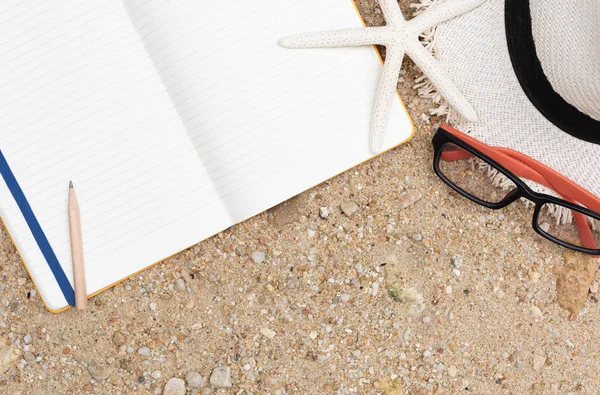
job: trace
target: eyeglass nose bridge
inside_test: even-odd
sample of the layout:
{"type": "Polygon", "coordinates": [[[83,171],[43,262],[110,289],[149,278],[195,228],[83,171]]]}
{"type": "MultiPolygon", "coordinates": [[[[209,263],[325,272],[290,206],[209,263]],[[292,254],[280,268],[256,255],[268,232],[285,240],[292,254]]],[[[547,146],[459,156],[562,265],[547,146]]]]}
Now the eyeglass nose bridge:
{"type": "Polygon", "coordinates": [[[515,183],[516,187],[508,193],[501,202],[503,208],[504,207],[511,204],[515,201],[520,198],[526,199],[534,205],[535,209],[534,216],[544,204],[549,202],[544,197],[532,190],[526,185],[522,183],[515,183]]]}
{"type": "Polygon", "coordinates": [[[500,207],[499,208],[508,206],[518,199],[522,197],[530,201],[536,205],[537,207],[536,201],[530,197],[531,196],[527,193],[523,193],[522,189],[518,184],[515,188],[508,192],[506,196],[504,197],[500,203],[500,207]]]}

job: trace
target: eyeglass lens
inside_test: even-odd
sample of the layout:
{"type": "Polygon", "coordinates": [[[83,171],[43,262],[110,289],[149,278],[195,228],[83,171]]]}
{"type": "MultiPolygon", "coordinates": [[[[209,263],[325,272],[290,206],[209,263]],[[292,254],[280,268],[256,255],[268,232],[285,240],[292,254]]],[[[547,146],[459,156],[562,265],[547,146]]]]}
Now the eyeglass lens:
{"type": "Polygon", "coordinates": [[[439,161],[439,170],[447,180],[463,191],[470,195],[488,203],[494,204],[501,201],[513,190],[517,189],[517,185],[496,170],[488,163],[474,156],[469,152],[454,144],[450,143],[445,143],[441,150],[439,161]]]}
{"type": "Polygon", "coordinates": [[[597,249],[600,244],[600,221],[576,210],[573,210],[559,204],[549,203],[545,203],[541,208],[536,220],[541,230],[545,233],[573,246],[577,246],[592,249],[597,249]]]}

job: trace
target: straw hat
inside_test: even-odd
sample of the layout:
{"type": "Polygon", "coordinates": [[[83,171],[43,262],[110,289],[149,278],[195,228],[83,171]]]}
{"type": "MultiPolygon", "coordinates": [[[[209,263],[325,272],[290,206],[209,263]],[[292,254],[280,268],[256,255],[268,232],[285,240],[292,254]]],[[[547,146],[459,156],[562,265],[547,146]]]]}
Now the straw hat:
{"type": "MultiPolygon", "coordinates": [[[[521,152],[551,167],[600,197],[600,0],[580,0],[576,2],[560,0],[488,0],[482,5],[467,13],[445,22],[423,35],[441,65],[478,114],[476,122],[468,122],[449,106],[425,78],[418,80],[417,88],[421,95],[433,99],[438,105],[431,113],[438,115],[446,115],[457,128],[490,145],[510,148],[521,152]]],[[[420,11],[450,0],[422,0],[414,6],[420,11]]]]}

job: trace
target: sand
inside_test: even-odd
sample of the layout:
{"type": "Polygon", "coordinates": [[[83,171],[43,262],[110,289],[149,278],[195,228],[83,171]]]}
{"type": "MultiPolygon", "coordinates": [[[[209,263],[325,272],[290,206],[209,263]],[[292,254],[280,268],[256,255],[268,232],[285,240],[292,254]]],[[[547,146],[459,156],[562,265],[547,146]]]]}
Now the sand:
{"type": "MultiPolygon", "coordinates": [[[[538,236],[530,227],[532,210],[519,203],[497,212],[480,207],[451,192],[433,173],[431,139],[437,119],[423,116],[430,104],[416,97],[412,87],[416,71],[408,60],[398,88],[418,129],[414,140],[187,250],[92,299],[84,315],[72,309],[56,316],[46,311],[4,229],[0,234],[0,335],[15,345],[7,356],[22,352],[0,378],[0,394],[29,394],[98,393],[104,394],[161,393],[170,378],[188,379],[187,393],[258,394],[444,394],[600,393],[597,323],[600,317],[596,294],[590,294],[575,321],[557,302],[555,269],[564,265],[563,249],[538,236]],[[232,388],[218,389],[208,383],[212,370],[221,366],[230,368],[232,388]],[[405,208],[407,196],[421,199],[405,208]]],[[[359,8],[370,26],[383,23],[374,0],[359,0],[359,8]]],[[[402,1],[403,9],[408,13],[407,1],[402,1]]]]}

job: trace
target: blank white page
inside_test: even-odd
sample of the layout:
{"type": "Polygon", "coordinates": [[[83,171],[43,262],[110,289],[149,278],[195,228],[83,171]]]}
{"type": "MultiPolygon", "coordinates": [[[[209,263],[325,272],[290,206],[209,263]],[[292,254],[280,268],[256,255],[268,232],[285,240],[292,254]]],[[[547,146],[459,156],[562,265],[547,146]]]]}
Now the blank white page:
{"type": "MultiPolygon", "coordinates": [[[[71,284],[72,272],[67,215],[68,180],[74,181],[81,211],[88,294],[92,294],[226,227],[231,223],[191,142],[120,0],[71,1],[13,0],[0,2],[0,147],[71,284]]],[[[55,311],[66,306],[66,301],[5,182],[0,180],[1,214],[47,307],[55,311]]]]}
{"type": "MultiPolygon", "coordinates": [[[[368,145],[371,114],[381,67],[380,61],[373,47],[294,50],[280,48],[277,43],[282,36],[301,32],[363,26],[351,0],[256,0],[243,2],[238,0],[204,0],[167,2],[160,0],[124,0],[130,16],[196,148],[233,220],[238,222],[258,213],[372,157],[368,145]]],[[[388,149],[410,138],[413,128],[399,99],[392,107],[384,149],[388,149]]]]}

